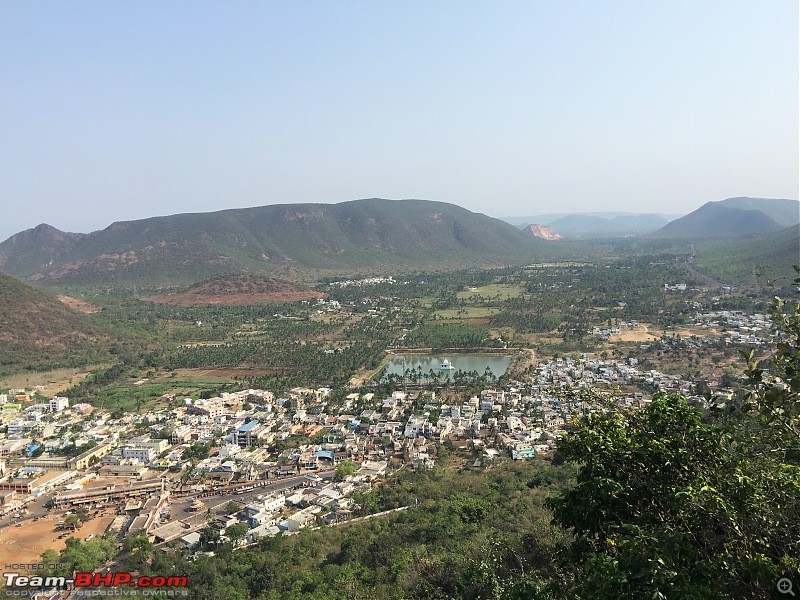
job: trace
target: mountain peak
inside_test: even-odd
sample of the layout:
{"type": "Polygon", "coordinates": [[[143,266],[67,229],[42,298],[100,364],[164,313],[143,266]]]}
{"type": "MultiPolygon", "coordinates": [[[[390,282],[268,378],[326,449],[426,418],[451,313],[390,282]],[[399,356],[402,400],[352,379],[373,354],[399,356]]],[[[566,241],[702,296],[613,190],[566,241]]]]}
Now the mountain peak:
{"type": "Polygon", "coordinates": [[[65,233],[63,241],[42,243],[42,239],[57,240],[57,235],[21,233],[0,244],[0,266],[11,275],[36,278],[43,283],[81,283],[142,280],[192,283],[222,272],[247,272],[259,275],[281,273],[285,268],[342,273],[400,267],[503,264],[531,259],[539,252],[531,237],[507,223],[447,203],[418,200],[363,199],[335,204],[282,204],[205,213],[182,214],[119,222],[76,239],[65,233]]]}
{"type": "Polygon", "coordinates": [[[15,234],[0,244],[0,266],[6,271],[12,273],[23,270],[34,270],[50,263],[54,257],[72,249],[84,238],[86,234],[64,232],[44,222],[34,227],[15,234]]]}
{"type": "Polygon", "coordinates": [[[732,198],[722,201],[709,201],[693,212],[669,223],[654,233],[651,237],[664,238],[706,238],[737,237],[770,233],[797,224],[800,219],[799,203],[795,201],[741,198],[732,198]]]}

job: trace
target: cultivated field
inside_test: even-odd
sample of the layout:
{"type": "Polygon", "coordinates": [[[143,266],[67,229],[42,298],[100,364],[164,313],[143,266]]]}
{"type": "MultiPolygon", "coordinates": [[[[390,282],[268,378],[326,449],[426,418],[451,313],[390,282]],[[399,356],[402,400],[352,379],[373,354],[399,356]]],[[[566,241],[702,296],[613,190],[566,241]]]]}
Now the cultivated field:
{"type": "Polygon", "coordinates": [[[504,300],[517,297],[521,295],[525,292],[525,288],[519,285],[495,284],[485,285],[486,286],[474,287],[457,293],[457,299],[468,299],[472,297],[478,297],[484,300],[498,298],[504,300]]]}

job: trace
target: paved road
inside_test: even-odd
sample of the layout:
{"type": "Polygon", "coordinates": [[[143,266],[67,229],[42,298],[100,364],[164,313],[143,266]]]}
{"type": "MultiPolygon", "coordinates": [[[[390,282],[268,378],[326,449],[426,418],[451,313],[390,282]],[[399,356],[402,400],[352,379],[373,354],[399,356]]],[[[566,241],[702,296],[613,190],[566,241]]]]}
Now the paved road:
{"type": "MultiPolygon", "coordinates": [[[[235,488],[243,487],[240,483],[232,489],[228,488],[203,492],[193,492],[187,495],[170,499],[172,519],[182,519],[190,512],[189,507],[195,499],[201,500],[206,506],[213,509],[228,502],[233,501],[240,503],[251,503],[256,501],[258,495],[267,495],[301,486],[307,482],[305,476],[296,476],[281,479],[264,485],[242,494],[236,493],[235,488]]],[[[331,478],[335,473],[335,469],[316,473],[322,479],[331,478]]]]}

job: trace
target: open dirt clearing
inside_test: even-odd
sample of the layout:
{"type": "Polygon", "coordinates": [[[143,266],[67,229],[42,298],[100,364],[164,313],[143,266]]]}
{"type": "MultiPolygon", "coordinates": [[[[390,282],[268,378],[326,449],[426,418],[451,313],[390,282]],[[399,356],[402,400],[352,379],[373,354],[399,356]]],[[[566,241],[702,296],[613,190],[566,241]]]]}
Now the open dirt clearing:
{"type": "Polygon", "coordinates": [[[102,308],[99,307],[79,299],[64,295],[57,296],[59,301],[74,309],[86,314],[92,314],[101,312],[102,308]]]}
{"type": "Polygon", "coordinates": [[[648,342],[660,339],[660,335],[654,335],[646,325],[639,325],[638,327],[630,329],[628,328],[622,328],[621,332],[610,336],[609,341],[632,342],[648,342]]]}
{"type": "MultiPolygon", "coordinates": [[[[90,373],[84,369],[58,369],[53,371],[39,372],[30,372],[13,375],[0,379],[0,389],[24,389],[28,390],[35,389],[43,396],[50,397],[78,383],[90,373]]],[[[94,367],[99,368],[99,365],[94,367]]]]}
{"type": "MultiPolygon", "coordinates": [[[[0,530],[0,564],[23,563],[27,564],[40,562],[40,556],[47,549],[52,549],[59,553],[65,546],[65,538],[59,539],[60,531],[54,531],[59,520],[63,520],[62,516],[48,516],[36,522],[29,520],[22,521],[22,527],[11,526],[0,530]]],[[[86,523],[70,535],[82,540],[90,534],[96,537],[103,534],[113,520],[113,516],[109,515],[96,518],[86,523]]]]}

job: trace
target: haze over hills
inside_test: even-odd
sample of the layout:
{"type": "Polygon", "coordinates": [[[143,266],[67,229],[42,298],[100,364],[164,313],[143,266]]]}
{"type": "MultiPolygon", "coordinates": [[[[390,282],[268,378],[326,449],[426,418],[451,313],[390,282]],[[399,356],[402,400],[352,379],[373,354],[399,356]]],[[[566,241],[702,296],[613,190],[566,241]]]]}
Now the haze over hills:
{"type": "Polygon", "coordinates": [[[771,199],[740,197],[735,197],[718,202],[724,206],[746,210],[759,210],[771,218],[784,227],[800,224],[800,204],[797,200],[785,199],[771,199]]]}
{"type": "Polygon", "coordinates": [[[635,235],[653,232],[670,222],[663,217],[653,214],[631,215],[619,215],[609,218],[587,215],[579,215],[575,214],[562,217],[551,222],[547,225],[564,237],[582,238],[614,237],[635,235]]]}
{"type": "Polygon", "coordinates": [[[709,202],[687,215],[669,223],[650,235],[655,238],[696,239],[767,234],[779,231],[790,226],[796,226],[800,221],[800,202],[794,200],[778,199],[733,198],[722,201],[709,202]]]}
{"type": "Polygon", "coordinates": [[[41,283],[104,283],[126,281],[167,281],[192,283],[221,272],[247,272],[265,274],[285,274],[301,270],[342,271],[393,266],[482,265],[524,261],[541,256],[540,251],[546,244],[529,236],[505,222],[446,203],[432,201],[367,199],[335,204],[309,204],[275,205],[210,213],[183,214],[115,223],[103,230],[83,235],[63,233],[45,224],[17,234],[0,244],[0,270],[41,283]]]}
{"type": "Polygon", "coordinates": [[[0,244],[0,271],[46,285],[73,284],[151,283],[191,284],[221,273],[242,273],[272,277],[313,279],[323,274],[344,274],[400,268],[446,269],[453,267],[517,264],[528,261],[568,258],[581,250],[573,245],[589,238],[633,236],[647,231],[650,237],[700,240],[718,237],[733,237],[776,232],[800,220],[798,201],[734,198],[719,202],[709,202],[690,214],[668,223],[659,214],[615,214],[609,218],[593,215],[564,215],[545,227],[540,221],[539,236],[521,230],[508,223],[446,203],[429,201],[368,199],[334,204],[305,204],[277,205],[203,213],[185,214],[114,223],[105,229],[87,234],[65,233],[45,224],[16,234],[0,244]],[[576,240],[572,246],[552,243],[556,236],[576,240]]]}
{"type": "Polygon", "coordinates": [[[583,211],[569,213],[565,212],[555,213],[547,213],[529,216],[505,216],[499,218],[502,220],[518,227],[522,228],[531,223],[536,223],[548,225],[559,219],[565,217],[578,215],[582,216],[599,217],[608,220],[618,217],[654,215],[663,219],[668,222],[684,215],[683,214],[663,213],[637,213],[621,211],[600,211],[592,212],[583,211]]]}
{"type": "Polygon", "coordinates": [[[530,224],[536,224],[550,227],[557,233],[565,238],[579,239],[628,236],[645,234],[655,231],[681,215],[650,213],[609,212],[554,213],[525,217],[506,217],[502,219],[523,229],[530,224]]]}

